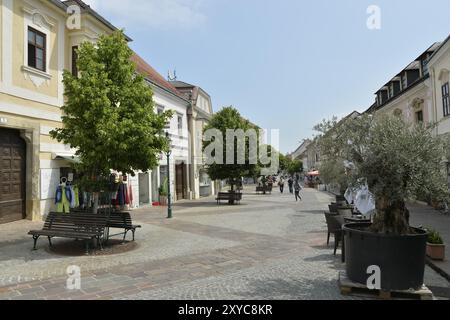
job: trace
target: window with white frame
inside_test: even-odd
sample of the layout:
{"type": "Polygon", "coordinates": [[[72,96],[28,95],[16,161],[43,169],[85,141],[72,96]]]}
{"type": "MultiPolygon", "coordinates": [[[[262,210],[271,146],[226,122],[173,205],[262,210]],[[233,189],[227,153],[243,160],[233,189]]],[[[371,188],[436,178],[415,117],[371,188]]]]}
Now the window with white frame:
{"type": "Polygon", "coordinates": [[[177,120],[177,126],[179,135],[181,136],[183,131],[183,116],[179,114],[178,113],[177,120]]]}
{"type": "Polygon", "coordinates": [[[47,54],[46,49],[46,45],[47,39],[45,34],[31,27],[28,27],[28,66],[32,68],[37,69],[43,72],[46,72],[46,58],[47,54]]]}
{"type": "Polygon", "coordinates": [[[442,91],[443,109],[444,117],[450,116],[450,103],[449,88],[449,84],[447,81],[442,87],[442,91]]]}

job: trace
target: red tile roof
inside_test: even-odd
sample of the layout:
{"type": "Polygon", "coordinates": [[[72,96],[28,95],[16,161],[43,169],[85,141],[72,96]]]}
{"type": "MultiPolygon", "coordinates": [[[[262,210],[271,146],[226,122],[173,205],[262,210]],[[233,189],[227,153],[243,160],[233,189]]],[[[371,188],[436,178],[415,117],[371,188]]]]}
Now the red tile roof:
{"type": "Polygon", "coordinates": [[[137,72],[142,75],[147,79],[155,84],[160,87],[170,92],[180,98],[184,100],[186,99],[181,92],[180,92],[172,85],[160,74],[142,58],[138,55],[135,52],[131,58],[131,61],[135,63],[137,72]]]}

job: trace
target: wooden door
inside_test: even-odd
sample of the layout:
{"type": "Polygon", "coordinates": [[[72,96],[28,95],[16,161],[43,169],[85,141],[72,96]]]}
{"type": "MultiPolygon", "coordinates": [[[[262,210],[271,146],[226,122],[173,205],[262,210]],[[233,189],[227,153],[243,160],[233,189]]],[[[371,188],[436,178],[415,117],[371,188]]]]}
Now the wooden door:
{"type": "Polygon", "coordinates": [[[0,129],[0,215],[0,223],[6,223],[20,220],[25,218],[25,185],[26,163],[26,145],[24,141],[20,136],[20,132],[16,130],[0,129]]]}
{"type": "Polygon", "coordinates": [[[184,164],[179,164],[181,165],[176,165],[176,192],[177,200],[184,199],[184,195],[185,177],[184,164]]]}

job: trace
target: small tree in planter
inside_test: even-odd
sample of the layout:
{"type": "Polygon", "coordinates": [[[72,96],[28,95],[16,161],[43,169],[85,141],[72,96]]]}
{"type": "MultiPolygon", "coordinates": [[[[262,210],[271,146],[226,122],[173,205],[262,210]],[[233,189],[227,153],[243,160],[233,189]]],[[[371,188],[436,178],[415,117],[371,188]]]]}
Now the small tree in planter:
{"type": "Polygon", "coordinates": [[[445,245],[440,233],[433,229],[427,229],[428,233],[427,246],[427,256],[434,260],[441,260],[441,261],[445,260],[445,245]]]}
{"type": "Polygon", "coordinates": [[[410,126],[398,117],[364,115],[354,119],[349,119],[335,129],[333,140],[335,144],[325,159],[330,159],[333,155],[338,159],[351,161],[354,165],[354,170],[347,174],[349,185],[354,188],[367,184],[375,199],[376,209],[373,225],[348,225],[343,229],[346,233],[346,255],[348,276],[353,280],[365,284],[368,278],[367,268],[373,265],[380,266],[382,274],[382,288],[388,290],[403,290],[422,286],[425,262],[425,252],[427,235],[425,231],[413,228],[409,224],[409,212],[406,205],[407,198],[415,198],[419,195],[434,195],[444,199],[450,193],[443,174],[443,162],[448,142],[440,137],[434,137],[430,128],[423,125],[410,126]]]}
{"type": "Polygon", "coordinates": [[[167,178],[166,177],[159,188],[160,204],[164,206],[166,206],[168,202],[168,185],[169,183],[167,178]]]}

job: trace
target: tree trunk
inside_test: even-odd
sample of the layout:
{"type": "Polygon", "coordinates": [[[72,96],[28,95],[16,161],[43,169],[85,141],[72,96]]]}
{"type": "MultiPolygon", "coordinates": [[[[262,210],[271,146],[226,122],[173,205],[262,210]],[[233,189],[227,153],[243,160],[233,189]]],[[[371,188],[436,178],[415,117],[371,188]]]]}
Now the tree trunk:
{"type": "MultiPolygon", "coordinates": [[[[235,183],[231,182],[230,187],[231,187],[231,191],[229,192],[234,193],[235,191],[234,184],[235,183]]],[[[234,205],[234,201],[235,203],[234,198],[233,200],[229,200],[229,204],[232,205],[234,205]]]]}
{"type": "Polygon", "coordinates": [[[98,213],[99,203],[99,193],[95,192],[94,194],[93,192],[94,201],[93,214],[97,214],[98,213]]]}
{"type": "Polygon", "coordinates": [[[377,206],[376,204],[377,213],[374,218],[374,222],[370,230],[377,233],[390,234],[403,235],[407,234],[411,234],[411,229],[409,225],[409,211],[406,207],[405,201],[395,201],[391,202],[388,197],[384,197],[377,199],[377,206]]]}

